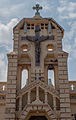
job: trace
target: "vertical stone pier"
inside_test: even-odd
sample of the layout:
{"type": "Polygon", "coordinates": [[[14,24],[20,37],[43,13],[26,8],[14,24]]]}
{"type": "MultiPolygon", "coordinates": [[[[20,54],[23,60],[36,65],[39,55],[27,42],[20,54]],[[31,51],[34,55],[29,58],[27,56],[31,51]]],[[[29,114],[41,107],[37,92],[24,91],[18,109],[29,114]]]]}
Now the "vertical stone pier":
{"type": "Polygon", "coordinates": [[[70,107],[70,103],[69,88],[68,74],[67,69],[67,61],[68,53],[62,52],[64,53],[60,52],[62,53],[59,53],[58,58],[58,65],[59,79],[60,93],[60,116],[61,120],[71,120],[70,111],[71,113],[70,107]]]}
{"type": "Polygon", "coordinates": [[[16,106],[16,87],[17,73],[17,54],[13,52],[9,54],[8,55],[8,76],[7,85],[7,89],[6,104],[6,115],[5,120],[15,120],[16,106]]]}

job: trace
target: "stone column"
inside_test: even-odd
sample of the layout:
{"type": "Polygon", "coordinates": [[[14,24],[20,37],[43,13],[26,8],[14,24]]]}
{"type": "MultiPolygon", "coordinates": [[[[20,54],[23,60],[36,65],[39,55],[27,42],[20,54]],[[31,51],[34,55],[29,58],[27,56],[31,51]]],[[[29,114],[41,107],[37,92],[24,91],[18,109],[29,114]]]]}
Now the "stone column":
{"type": "Polygon", "coordinates": [[[30,96],[31,92],[29,90],[28,95],[28,104],[30,104],[30,96]]]}
{"type": "Polygon", "coordinates": [[[20,96],[19,101],[19,111],[23,110],[22,109],[22,96],[20,96]]]}
{"type": "Polygon", "coordinates": [[[55,70],[55,76],[54,74],[55,78],[55,86],[56,90],[59,90],[59,85],[58,72],[58,66],[54,66],[55,70]]]}
{"type": "Polygon", "coordinates": [[[70,96],[69,91],[69,83],[68,79],[67,64],[67,60],[68,54],[63,52],[60,52],[58,55],[58,66],[59,80],[60,94],[60,114],[61,120],[71,120],[71,115],[70,111],[71,113],[70,106],[70,99],[69,94],[70,96]]]}
{"type": "Polygon", "coordinates": [[[56,98],[57,97],[53,96],[53,105],[55,112],[56,110],[56,98]]]}
{"type": "Polygon", "coordinates": [[[45,104],[49,103],[48,102],[47,95],[47,91],[45,89],[45,104]]]}
{"type": "Polygon", "coordinates": [[[36,89],[36,100],[39,100],[39,86],[37,86],[36,89]]]}
{"type": "Polygon", "coordinates": [[[21,89],[21,74],[22,70],[21,72],[22,66],[19,66],[18,69],[18,73],[17,86],[17,90],[21,89]]]}
{"type": "Polygon", "coordinates": [[[31,67],[29,65],[29,72],[28,77],[29,79],[28,84],[31,84],[31,67]]]}
{"type": "Polygon", "coordinates": [[[8,54],[8,74],[7,83],[7,87],[6,102],[6,110],[5,115],[6,113],[5,118],[7,120],[15,120],[15,114],[16,110],[15,112],[16,108],[16,88],[17,74],[17,55],[15,53],[12,53],[8,54]]]}

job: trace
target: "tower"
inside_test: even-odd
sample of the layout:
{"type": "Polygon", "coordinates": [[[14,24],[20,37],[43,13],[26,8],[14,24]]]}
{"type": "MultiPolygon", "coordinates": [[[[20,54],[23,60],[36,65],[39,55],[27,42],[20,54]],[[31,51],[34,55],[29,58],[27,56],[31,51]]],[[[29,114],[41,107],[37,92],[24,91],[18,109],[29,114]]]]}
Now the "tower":
{"type": "Polygon", "coordinates": [[[64,30],[63,29],[56,21],[51,18],[42,18],[40,15],[39,10],[43,8],[39,7],[38,3],[35,7],[32,8],[38,10],[33,18],[25,18],[20,21],[14,28],[13,30],[14,38],[13,52],[12,52],[7,55],[8,57],[8,71],[7,90],[6,111],[6,120],[36,120],[34,119],[41,120],[71,120],[70,111],[69,87],[68,76],[67,63],[68,53],[64,52],[62,49],[62,39],[64,34],[64,30]]]}

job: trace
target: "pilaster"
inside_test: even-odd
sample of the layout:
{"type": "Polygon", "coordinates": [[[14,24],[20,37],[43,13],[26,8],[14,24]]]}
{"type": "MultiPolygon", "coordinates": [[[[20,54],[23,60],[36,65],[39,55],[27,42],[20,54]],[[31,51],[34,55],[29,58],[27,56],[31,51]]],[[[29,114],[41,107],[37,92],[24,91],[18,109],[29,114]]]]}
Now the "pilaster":
{"type": "Polygon", "coordinates": [[[19,103],[19,111],[23,110],[22,109],[22,96],[20,96],[19,103]]]}
{"type": "Polygon", "coordinates": [[[16,110],[15,112],[16,108],[16,87],[17,73],[17,55],[16,54],[12,52],[13,53],[8,54],[8,76],[7,80],[8,78],[7,83],[7,88],[6,103],[6,115],[5,119],[8,120],[15,120],[15,114],[16,110]]]}
{"type": "Polygon", "coordinates": [[[53,105],[55,112],[56,110],[56,98],[57,97],[53,96],[53,105]]]}
{"type": "Polygon", "coordinates": [[[30,104],[30,94],[31,92],[29,90],[28,95],[28,104],[30,104]]]}
{"type": "Polygon", "coordinates": [[[60,115],[61,119],[61,120],[65,119],[63,120],[71,120],[71,116],[70,111],[71,113],[70,108],[70,104],[69,89],[69,83],[68,79],[67,66],[67,60],[68,54],[66,53],[59,53],[58,58],[58,67],[59,79],[60,93],[60,113],[61,117],[60,115]]]}
{"type": "Polygon", "coordinates": [[[39,86],[37,86],[36,89],[36,100],[39,100],[39,86]]]}
{"type": "Polygon", "coordinates": [[[49,103],[48,102],[47,95],[47,91],[45,89],[45,104],[49,103]]]}
{"type": "Polygon", "coordinates": [[[20,30],[16,29],[14,31],[14,51],[17,52],[18,52],[19,39],[19,31],[20,30]]]}

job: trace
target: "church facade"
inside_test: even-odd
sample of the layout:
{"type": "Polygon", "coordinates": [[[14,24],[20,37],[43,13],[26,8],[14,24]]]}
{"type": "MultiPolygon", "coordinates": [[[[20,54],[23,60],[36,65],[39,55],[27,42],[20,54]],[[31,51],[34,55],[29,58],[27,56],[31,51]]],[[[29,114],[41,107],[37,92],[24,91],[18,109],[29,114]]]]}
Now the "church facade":
{"type": "Polygon", "coordinates": [[[75,114],[76,108],[76,98],[75,100],[76,95],[76,91],[75,86],[76,88],[76,82],[68,81],[68,70],[67,65],[68,53],[62,50],[62,39],[64,35],[64,31],[62,27],[54,20],[51,18],[42,18],[40,15],[39,10],[43,8],[41,7],[37,4],[35,8],[34,6],[33,9],[36,9],[37,13],[36,11],[34,18],[25,18],[23,19],[14,27],[13,32],[14,39],[13,52],[12,52],[7,55],[8,57],[8,74],[6,99],[6,103],[4,104],[5,108],[5,120],[74,120],[76,116],[75,114]]]}

